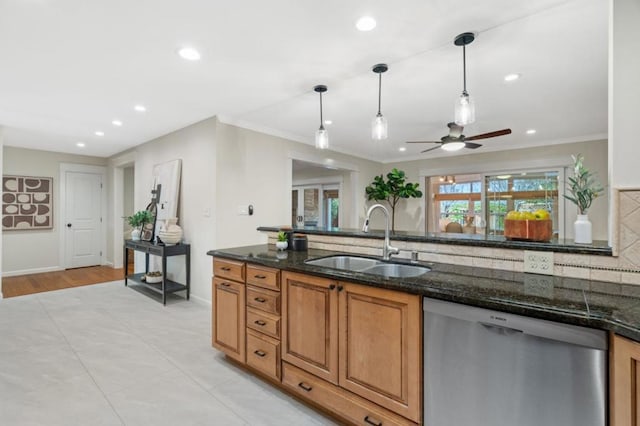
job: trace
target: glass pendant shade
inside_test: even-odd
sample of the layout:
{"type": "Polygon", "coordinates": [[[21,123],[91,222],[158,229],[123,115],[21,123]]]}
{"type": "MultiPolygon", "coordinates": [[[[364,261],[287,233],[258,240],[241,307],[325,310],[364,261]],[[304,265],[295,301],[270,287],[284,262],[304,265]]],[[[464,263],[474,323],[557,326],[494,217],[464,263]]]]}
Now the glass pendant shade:
{"type": "Polygon", "coordinates": [[[455,123],[461,126],[464,126],[473,123],[475,120],[475,107],[474,100],[464,91],[456,101],[455,106],[455,123]]]}
{"type": "Polygon", "coordinates": [[[388,123],[385,117],[379,112],[372,121],[372,138],[375,140],[382,140],[387,139],[388,135],[388,123]]]}
{"type": "Polygon", "coordinates": [[[465,147],[465,143],[463,142],[447,142],[449,143],[444,143],[440,148],[446,151],[456,151],[461,149],[465,147]]]}
{"type": "Polygon", "coordinates": [[[329,139],[327,130],[322,126],[316,131],[315,136],[315,145],[316,149],[325,149],[329,148],[329,139]]]}

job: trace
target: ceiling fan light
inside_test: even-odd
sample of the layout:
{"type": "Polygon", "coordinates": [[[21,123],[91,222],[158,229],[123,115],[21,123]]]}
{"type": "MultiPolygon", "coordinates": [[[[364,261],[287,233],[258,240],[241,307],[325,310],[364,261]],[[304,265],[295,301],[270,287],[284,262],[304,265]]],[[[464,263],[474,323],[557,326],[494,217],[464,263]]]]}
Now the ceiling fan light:
{"type": "Polygon", "coordinates": [[[456,101],[455,106],[455,123],[461,126],[464,126],[473,123],[475,120],[475,104],[473,98],[470,97],[467,92],[463,92],[460,96],[456,101]]]}
{"type": "Polygon", "coordinates": [[[329,139],[327,130],[322,126],[316,131],[315,136],[315,145],[316,149],[328,149],[329,147],[329,139]]]}
{"type": "Polygon", "coordinates": [[[383,140],[387,139],[388,135],[388,123],[386,119],[382,114],[378,113],[372,121],[372,138],[375,140],[383,140]]]}
{"type": "Polygon", "coordinates": [[[447,142],[449,143],[444,143],[441,147],[443,150],[448,151],[457,151],[465,147],[465,143],[463,142],[447,142]]]}

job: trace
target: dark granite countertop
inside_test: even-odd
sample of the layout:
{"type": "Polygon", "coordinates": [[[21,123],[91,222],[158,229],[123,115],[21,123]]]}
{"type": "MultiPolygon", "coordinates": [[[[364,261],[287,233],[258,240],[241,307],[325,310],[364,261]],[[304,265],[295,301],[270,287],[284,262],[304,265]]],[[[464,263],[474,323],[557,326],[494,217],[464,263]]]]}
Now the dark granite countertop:
{"type": "MultiPolygon", "coordinates": [[[[404,241],[421,242],[482,247],[532,250],[579,254],[612,256],[612,250],[606,241],[595,241],[591,244],[577,244],[567,239],[553,239],[549,242],[543,242],[512,240],[507,240],[504,236],[494,235],[447,233],[436,233],[397,231],[390,236],[393,240],[404,241]]],[[[372,238],[384,238],[384,231],[372,230],[367,233],[357,229],[341,228],[304,227],[302,228],[292,228],[295,233],[314,235],[325,235],[347,237],[372,238]]],[[[261,226],[256,230],[275,232],[280,231],[280,227],[261,226]]]]}
{"type": "MultiPolygon", "coordinates": [[[[306,264],[304,260],[345,253],[324,250],[292,251],[278,252],[274,245],[258,245],[208,251],[208,255],[248,262],[285,270],[311,274],[319,276],[408,292],[438,299],[560,322],[612,331],[640,342],[640,286],[628,285],[555,276],[548,276],[440,263],[414,262],[432,268],[431,272],[412,278],[390,278],[363,273],[338,270],[306,264]]],[[[397,262],[408,262],[397,258],[397,262]]]]}

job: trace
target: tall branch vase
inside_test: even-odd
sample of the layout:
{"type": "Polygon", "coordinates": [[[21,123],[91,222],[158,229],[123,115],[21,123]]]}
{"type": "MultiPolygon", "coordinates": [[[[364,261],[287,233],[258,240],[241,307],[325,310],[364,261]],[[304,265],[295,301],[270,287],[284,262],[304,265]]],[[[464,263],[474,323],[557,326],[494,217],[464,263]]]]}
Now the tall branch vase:
{"type": "Polygon", "coordinates": [[[574,242],[580,244],[592,244],[592,224],[589,219],[587,214],[579,215],[574,223],[574,242]]]}

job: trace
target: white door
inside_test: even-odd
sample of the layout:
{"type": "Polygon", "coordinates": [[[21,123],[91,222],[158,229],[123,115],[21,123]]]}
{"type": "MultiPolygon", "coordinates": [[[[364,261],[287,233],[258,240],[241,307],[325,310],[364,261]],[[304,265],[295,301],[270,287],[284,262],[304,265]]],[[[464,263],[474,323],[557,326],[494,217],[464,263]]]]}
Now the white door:
{"type": "Polygon", "coordinates": [[[65,229],[65,268],[72,268],[101,265],[101,228],[102,174],[67,171],[64,176],[66,197],[65,206],[65,229]]]}

